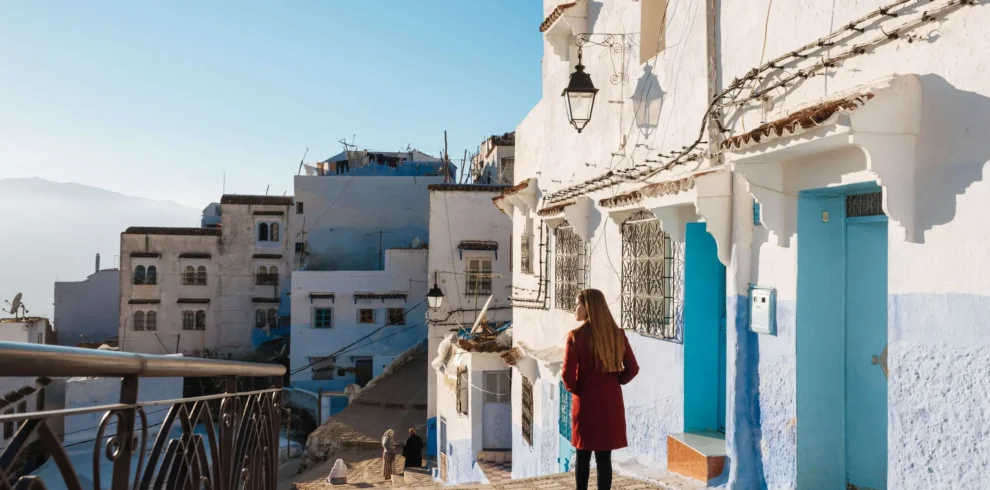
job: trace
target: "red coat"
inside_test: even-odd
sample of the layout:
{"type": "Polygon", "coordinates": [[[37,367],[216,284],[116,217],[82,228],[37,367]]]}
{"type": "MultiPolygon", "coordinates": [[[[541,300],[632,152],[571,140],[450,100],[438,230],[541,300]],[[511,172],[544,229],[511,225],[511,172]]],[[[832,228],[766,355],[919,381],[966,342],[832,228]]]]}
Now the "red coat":
{"type": "Polygon", "coordinates": [[[577,450],[608,451],[627,447],[625,412],[621,386],[631,381],[638,373],[639,367],[628,341],[623,332],[625,347],[622,372],[604,373],[593,361],[590,337],[590,327],[580,327],[568,333],[562,377],[565,388],[572,393],[572,444],[577,450]]]}

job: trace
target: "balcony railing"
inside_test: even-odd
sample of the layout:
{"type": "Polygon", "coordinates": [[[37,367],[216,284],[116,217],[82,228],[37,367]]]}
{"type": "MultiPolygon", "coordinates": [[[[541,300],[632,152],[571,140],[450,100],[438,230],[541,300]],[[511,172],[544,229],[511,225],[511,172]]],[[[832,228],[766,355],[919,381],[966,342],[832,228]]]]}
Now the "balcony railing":
{"type": "Polygon", "coordinates": [[[278,285],[279,281],[279,274],[256,274],[256,285],[278,285]]]}
{"type": "Polygon", "coordinates": [[[12,423],[19,427],[0,454],[0,488],[31,489],[58,488],[162,489],[267,490],[276,488],[280,432],[280,395],[285,368],[280,365],[238,362],[170,356],[161,356],[22,343],[0,342],[0,377],[98,377],[121,378],[118,402],[96,406],[0,415],[0,425],[12,423]],[[137,401],[140,379],[155,377],[212,377],[225,379],[225,392],[217,395],[154,401],[137,401]],[[66,445],[57,429],[65,417],[103,413],[93,439],[66,445]],[[20,474],[20,465],[28,445],[50,457],[57,468],[60,481],[41,481],[40,477],[20,474]],[[264,389],[238,391],[240,377],[268,387],[264,389]],[[79,443],[93,459],[81,464],[69,454],[78,455],[79,443]],[[160,424],[149,424],[149,413],[167,412],[160,424]],[[149,430],[158,430],[153,439],[149,430]],[[77,446],[67,453],[68,446],[77,446]]]}

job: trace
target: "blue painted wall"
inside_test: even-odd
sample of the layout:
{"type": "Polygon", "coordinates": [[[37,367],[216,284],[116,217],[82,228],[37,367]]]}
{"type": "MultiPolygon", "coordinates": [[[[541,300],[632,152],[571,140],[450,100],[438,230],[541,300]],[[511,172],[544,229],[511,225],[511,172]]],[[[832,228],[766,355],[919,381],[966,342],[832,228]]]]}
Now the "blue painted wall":
{"type": "Polygon", "coordinates": [[[724,335],[721,325],[724,312],[723,306],[725,275],[725,268],[718,260],[715,240],[706,230],[706,223],[689,223],[686,230],[685,245],[684,324],[684,432],[717,431],[724,426],[724,411],[719,411],[719,368],[725,364],[719,358],[724,335]]]}

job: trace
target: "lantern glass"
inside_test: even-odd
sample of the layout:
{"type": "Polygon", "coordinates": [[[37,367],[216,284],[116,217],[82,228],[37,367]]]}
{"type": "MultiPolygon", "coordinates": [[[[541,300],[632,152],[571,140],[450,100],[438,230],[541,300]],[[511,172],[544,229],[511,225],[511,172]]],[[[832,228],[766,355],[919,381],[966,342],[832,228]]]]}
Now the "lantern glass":
{"type": "Polygon", "coordinates": [[[444,296],[442,292],[439,287],[435,284],[427,294],[428,306],[433,310],[437,310],[443,305],[444,296]]]}
{"type": "Polygon", "coordinates": [[[591,118],[598,89],[594,87],[590,75],[584,71],[584,67],[581,61],[581,52],[579,49],[578,58],[578,63],[575,67],[575,72],[571,73],[568,85],[561,95],[566,97],[567,116],[571,124],[576,128],[579,133],[585,128],[591,118]]]}

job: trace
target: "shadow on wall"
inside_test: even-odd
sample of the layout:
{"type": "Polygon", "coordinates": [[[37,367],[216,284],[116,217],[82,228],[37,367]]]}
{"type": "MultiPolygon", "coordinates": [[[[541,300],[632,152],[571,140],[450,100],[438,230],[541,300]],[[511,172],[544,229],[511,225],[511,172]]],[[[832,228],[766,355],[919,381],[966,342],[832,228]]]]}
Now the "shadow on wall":
{"type": "Polygon", "coordinates": [[[649,137],[658,126],[664,95],[658,78],[653,72],[653,67],[648,64],[644,66],[644,72],[638,81],[631,99],[634,105],[636,125],[644,137],[649,137]]]}
{"type": "Polygon", "coordinates": [[[923,106],[921,132],[918,144],[918,172],[916,176],[915,192],[918,236],[920,243],[924,243],[924,232],[952,221],[956,212],[957,196],[962,195],[974,183],[982,180],[985,165],[990,158],[990,138],[986,138],[986,129],[990,124],[990,98],[977,93],[959,90],[939,75],[930,74],[919,76],[923,89],[923,106]]]}

